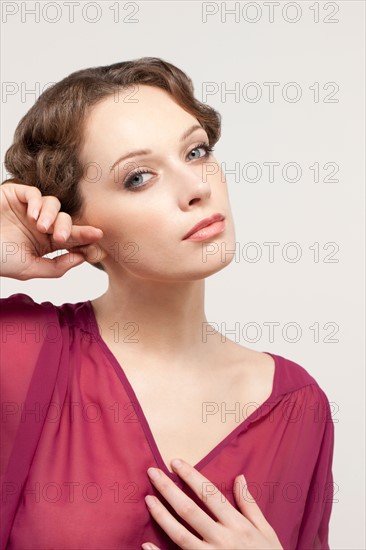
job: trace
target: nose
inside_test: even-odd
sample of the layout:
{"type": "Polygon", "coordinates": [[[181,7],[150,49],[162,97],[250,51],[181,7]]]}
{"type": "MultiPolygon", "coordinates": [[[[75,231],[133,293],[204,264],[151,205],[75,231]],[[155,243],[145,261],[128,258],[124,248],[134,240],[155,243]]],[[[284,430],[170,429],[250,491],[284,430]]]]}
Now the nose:
{"type": "Polygon", "coordinates": [[[211,185],[207,176],[205,176],[204,168],[202,164],[199,166],[185,166],[177,171],[174,176],[177,185],[180,207],[185,210],[197,202],[207,200],[211,195],[211,185]]]}

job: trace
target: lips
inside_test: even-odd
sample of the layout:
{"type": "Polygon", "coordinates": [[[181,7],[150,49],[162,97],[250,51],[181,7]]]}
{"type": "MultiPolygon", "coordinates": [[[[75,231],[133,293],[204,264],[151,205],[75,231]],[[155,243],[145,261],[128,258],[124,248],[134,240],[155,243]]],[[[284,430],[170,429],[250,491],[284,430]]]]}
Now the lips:
{"type": "Polygon", "coordinates": [[[219,213],[216,213],[211,216],[207,218],[205,218],[199,222],[194,226],[192,228],[183,238],[184,241],[186,239],[199,230],[215,222],[224,220],[225,218],[226,217],[219,213]]]}

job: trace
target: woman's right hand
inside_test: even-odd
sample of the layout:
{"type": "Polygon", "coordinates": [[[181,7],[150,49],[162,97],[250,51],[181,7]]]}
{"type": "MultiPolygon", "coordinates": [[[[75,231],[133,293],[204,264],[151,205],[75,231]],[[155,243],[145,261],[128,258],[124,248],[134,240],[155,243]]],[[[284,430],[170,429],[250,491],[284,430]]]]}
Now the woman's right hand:
{"type": "Polygon", "coordinates": [[[58,198],[50,195],[44,197],[38,188],[20,183],[7,182],[0,185],[0,206],[1,226],[0,230],[1,242],[0,275],[6,277],[22,280],[26,280],[34,278],[57,278],[62,276],[71,268],[81,264],[86,259],[82,252],[73,252],[57,255],[53,258],[42,258],[45,254],[64,249],[72,249],[79,246],[86,246],[95,242],[103,236],[102,230],[91,226],[73,225],[71,215],[60,211],[61,204],[58,198]],[[46,221],[46,228],[42,225],[46,221]],[[36,211],[39,215],[35,216],[36,211]]]}

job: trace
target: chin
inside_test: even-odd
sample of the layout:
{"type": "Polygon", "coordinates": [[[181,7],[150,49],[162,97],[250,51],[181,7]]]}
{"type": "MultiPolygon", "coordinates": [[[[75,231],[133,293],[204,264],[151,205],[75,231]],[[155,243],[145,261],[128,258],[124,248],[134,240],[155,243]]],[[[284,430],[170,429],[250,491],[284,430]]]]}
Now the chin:
{"type": "Polygon", "coordinates": [[[217,273],[223,269],[231,263],[234,257],[234,254],[231,255],[227,254],[225,260],[226,261],[210,261],[210,258],[208,258],[206,263],[201,263],[200,266],[196,266],[190,270],[188,268],[181,279],[186,281],[191,280],[201,280],[206,278],[217,273]]]}
{"type": "MultiPolygon", "coordinates": [[[[220,271],[232,262],[233,256],[227,256],[226,261],[211,262],[208,260],[206,264],[201,263],[189,266],[186,265],[184,270],[176,271],[170,271],[166,270],[157,272],[145,271],[137,273],[135,271],[134,276],[141,280],[163,283],[178,283],[202,280],[220,271]]],[[[184,266],[184,263],[179,264],[184,266]]]]}

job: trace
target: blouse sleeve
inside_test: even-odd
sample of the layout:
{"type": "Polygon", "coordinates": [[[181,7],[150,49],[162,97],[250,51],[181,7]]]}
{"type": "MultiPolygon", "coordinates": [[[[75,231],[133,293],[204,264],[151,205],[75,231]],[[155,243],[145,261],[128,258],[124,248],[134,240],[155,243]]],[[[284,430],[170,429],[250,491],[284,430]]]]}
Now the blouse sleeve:
{"type": "Polygon", "coordinates": [[[332,509],[333,497],[333,478],[332,469],[334,442],[334,426],[331,414],[330,405],[326,395],[318,385],[316,394],[319,396],[319,416],[317,420],[322,426],[322,436],[318,456],[310,483],[306,499],[304,512],[300,528],[296,550],[329,550],[329,523],[332,509]]]}
{"type": "Polygon", "coordinates": [[[61,347],[60,327],[55,306],[49,302],[37,303],[28,295],[20,293],[0,299],[0,325],[1,335],[0,358],[0,387],[1,409],[0,436],[0,480],[1,494],[0,549],[6,548],[6,543],[22,491],[47,413],[56,379],[61,347]]]}

